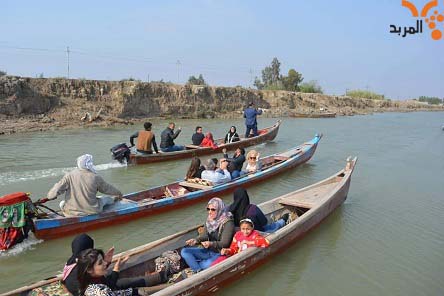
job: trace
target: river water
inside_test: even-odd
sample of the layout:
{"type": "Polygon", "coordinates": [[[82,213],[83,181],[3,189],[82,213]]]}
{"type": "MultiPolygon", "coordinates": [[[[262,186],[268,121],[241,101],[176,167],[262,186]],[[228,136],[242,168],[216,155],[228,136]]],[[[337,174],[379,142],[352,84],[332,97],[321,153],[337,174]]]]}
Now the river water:
{"type": "MultiPolygon", "coordinates": [[[[324,135],[313,158],[305,165],[248,189],[252,202],[259,203],[326,178],[343,167],[347,156],[355,155],[359,157],[347,201],[310,234],[248,275],[220,291],[220,295],[275,295],[444,295],[444,181],[444,131],[440,128],[444,123],[444,113],[420,113],[389,113],[328,119],[300,119],[284,118],[280,131],[274,142],[260,145],[255,148],[263,155],[284,151],[311,138],[318,132],[324,135]]],[[[120,128],[69,130],[5,136],[0,136],[0,195],[18,191],[31,192],[33,199],[43,197],[54,183],[75,166],[76,157],[85,153],[93,154],[99,172],[105,179],[127,193],[174,181],[183,176],[189,164],[188,160],[133,167],[122,166],[110,160],[109,148],[118,143],[128,141],[129,135],[139,129],[137,125],[120,128]]],[[[7,252],[0,253],[0,293],[51,276],[61,270],[70,253],[71,236],[49,241],[29,240],[24,244],[7,252]]],[[[89,232],[95,238],[96,246],[104,249],[114,245],[117,253],[151,241],[205,221],[205,203],[200,203],[189,207],[120,225],[89,232]]],[[[178,120],[176,126],[182,126],[183,130],[176,143],[188,143],[195,126],[199,124],[220,138],[233,123],[243,132],[243,121],[239,119],[228,122],[223,120],[178,120]]],[[[166,125],[167,121],[152,121],[157,136],[166,125]]],[[[260,118],[260,126],[271,126],[276,119],[260,118]]],[[[229,204],[232,196],[221,196],[229,204]]],[[[57,207],[54,201],[50,206],[57,207]]]]}

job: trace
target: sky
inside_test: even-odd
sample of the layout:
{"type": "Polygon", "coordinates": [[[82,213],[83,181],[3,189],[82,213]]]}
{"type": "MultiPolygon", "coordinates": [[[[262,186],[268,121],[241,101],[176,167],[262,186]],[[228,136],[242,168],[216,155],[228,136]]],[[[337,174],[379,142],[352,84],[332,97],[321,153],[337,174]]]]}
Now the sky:
{"type": "MultiPolygon", "coordinates": [[[[305,82],[316,80],[326,94],[342,95],[348,90],[359,89],[372,91],[395,100],[430,96],[444,98],[444,38],[435,41],[431,37],[431,31],[424,21],[422,33],[401,35],[390,33],[391,25],[402,28],[416,27],[416,20],[407,8],[401,6],[401,0],[360,1],[352,0],[323,1],[319,0],[267,1],[218,1],[214,0],[178,1],[169,0],[161,1],[83,1],[39,1],[3,0],[1,5],[0,30],[0,69],[11,75],[35,77],[41,74],[45,77],[68,77],[68,58],[67,47],[69,47],[69,78],[116,80],[132,78],[144,81],[169,81],[182,84],[192,75],[197,76],[201,73],[209,85],[253,87],[254,76],[261,77],[261,70],[270,64],[275,56],[281,63],[281,74],[286,75],[291,67],[303,75],[305,82]]],[[[444,0],[439,0],[439,6],[429,11],[429,16],[436,12],[444,15],[444,0]]],[[[410,0],[420,9],[430,0],[410,0]]],[[[437,26],[444,33],[444,22],[436,22],[437,26]]]]}

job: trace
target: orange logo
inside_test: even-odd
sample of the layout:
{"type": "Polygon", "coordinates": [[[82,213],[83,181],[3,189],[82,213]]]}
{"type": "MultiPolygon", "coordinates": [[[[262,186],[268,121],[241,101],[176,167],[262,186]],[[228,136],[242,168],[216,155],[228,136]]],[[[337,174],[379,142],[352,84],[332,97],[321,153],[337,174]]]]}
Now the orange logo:
{"type": "MultiPolygon", "coordinates": [[[[440,40],[443,36],[444,30],[443,21],[444,23],[444,10],[440,13],[436,7],[436,9],[431,9],[438,6],[438,0],[434,0],[430,1],[423,6],[420,12],[414,4],[406,0],[402,0],[402,6],[409,9],[413,17],[421,18],[420,23],[421,21],[420,28],[422,34],[422,20],[424,20],[428,27],[431,31],[431,35],[432,39],[436,40],[440,40]],[[441,29],[437,27],[440,25],[441,29]],[[432,10],[434,10],[430,13],[428,13],[432,10]]],[[[407,34],[411,34],[412,30],[404,28],[404,32],[403,37],[407,34]]],[[[399,33],[396,29],[390,33],[399,33]]],[[[418,29],[412,34],[418,33],[418,29]]]]}

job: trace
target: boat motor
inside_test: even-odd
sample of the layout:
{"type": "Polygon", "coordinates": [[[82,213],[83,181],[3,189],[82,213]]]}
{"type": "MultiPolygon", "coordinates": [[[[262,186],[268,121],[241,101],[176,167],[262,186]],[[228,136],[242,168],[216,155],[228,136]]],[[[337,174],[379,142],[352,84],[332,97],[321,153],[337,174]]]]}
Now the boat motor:
{"type": "Polygon", "coordinates": [[[0,197],[0,250],[6,250],[21,242],[28,237],[28,232],[33,230],[33,225],[32,218],[36,216],[37,211],[29,196],[29,193],[19,192],[8,194],[0,197]]]}
{"type": "Polygon", "coordinates": [[[129,161],[130,154],[131,152],[130,147],[127,146],[126,143],[122,143],[112,147],[110,150],[112,154],[112,158],[123,164],[125,160],[127,164],[129,161]]]}

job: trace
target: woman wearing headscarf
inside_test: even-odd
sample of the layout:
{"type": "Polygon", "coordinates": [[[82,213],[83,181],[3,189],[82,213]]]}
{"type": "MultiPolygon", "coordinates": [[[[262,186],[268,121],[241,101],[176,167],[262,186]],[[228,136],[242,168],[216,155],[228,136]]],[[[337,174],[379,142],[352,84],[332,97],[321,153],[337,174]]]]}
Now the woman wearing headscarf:
{"type": "Polygon", "coordinates": [[[247,191],[243,188],[238,188],[234,191],[233,198],[233,203],[227,209],[232,213],[234,221],[235,226],[239,226],[240,221],[245,218],[249,218],[253,223],[255,229],[260,231],[273,233],[285,225],[289,217],[288,213],[284,214],[280,219],[275,222],[268,224],[268,220],[260,208],[255,205],[250,203],[249,197],[247,191]]]}
{"type": "Polygon", "coordinates": [[[232,125],[229,131],[226,135],[224,141],[224,143],[230,143],[240,141],[240,138],[236,131],[236,127],[232,125]]]}
{"type": "Polygon", "coordinates": [[[56,199],[58,195],[65,193],[65,200],[60,203],[60,207],[65,216],[82,216],[92,214],[96,214],[102,212],[105,205],[111,204],[122,197],[122,193],[112,185],[104,181],[102,177],[97,174],[93,164],[93,157],[88,153],[77,158],[77,168],[67,174],[57,183],[53,187],[47,194],[47,198],[50,200],[56,199]],[[114,196],[115,197],[105,196],[100,198],[96,197],[97,192],[114,196]]]}
{"type": "MultiPolygon", "coordinates": [[[[77,235],[72,242],[72,255],[68,260],[63,270],[62,282],[69,292],[74,296],[80,295],[80,286],[78,276],[78,259],[83,251],[94,248],[94,240],[86,234],[77,235]]],[[[119,271],[113,270],[112,272],[96,278],[95,282],[99,284],[105,284],[113,290],[118,290],[141,287],[146,287],[160,284],[165,282],[168,280],[166,271],[158,273],[153,273],[143,277],[119,278],[119,271]]],[[[103,256],[103,263],[105,269],[110,265],[114,252],[114,248],[110,248],[103,256]]],[[[137,288],[130,291],[132,291],[135,296],[137,293],[137,288]]]]}
{"type": "Polygon", "coordinates": [[[221,248],[226,248],[230,246],[234,233],[234,224],[231,213],[227,211],[227,209],[224,203],[221,199],[216,197],[210,200],[207,205],[207,209],[208,215],[204,227],[204,231],[200,233],[198,237],[186,241],[186,244],[192,247],[183,248],[181,252],[182,257],[194,272],[198,272],[211,266],[212,262],[216,260],[220,255],[221,248]],[[201,244],[203,248],[194,246],[197,244],[201,244]]]}
{"type": "Polygon", "coordinates": [[[200,145],[202,147],[210,147],[214,149],[216,149],[218,147],[214,140],[213,136],[211,132],[207,132],[205,136],[200,145]]]}

